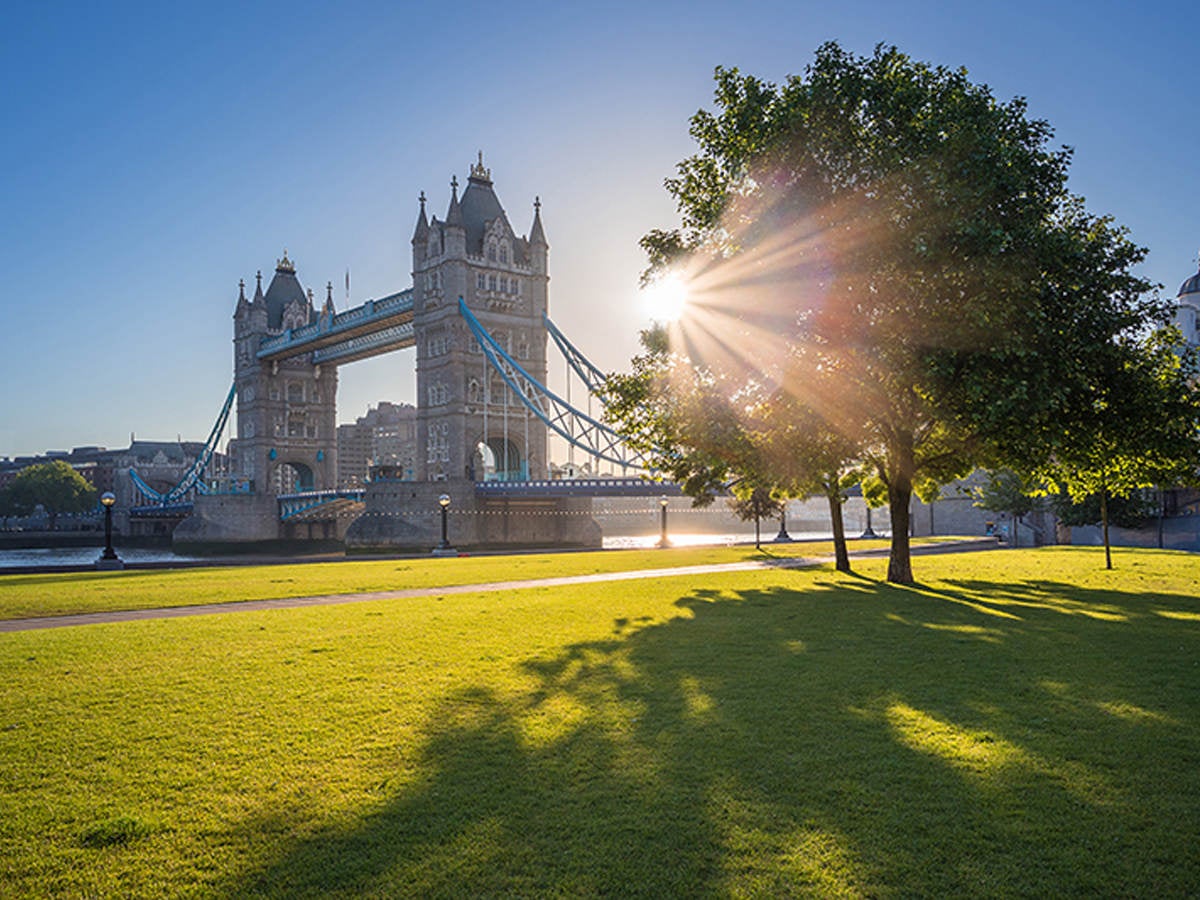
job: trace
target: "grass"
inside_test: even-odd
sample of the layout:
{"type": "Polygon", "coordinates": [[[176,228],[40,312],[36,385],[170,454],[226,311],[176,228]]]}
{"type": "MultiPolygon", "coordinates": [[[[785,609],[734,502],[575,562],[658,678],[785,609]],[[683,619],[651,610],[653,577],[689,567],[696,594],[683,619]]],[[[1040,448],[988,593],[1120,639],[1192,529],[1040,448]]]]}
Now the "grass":
{"type": "Polygon", "coordinates": [[[923,557],[914,589],[883,585],[884,560],[862,561],[854,577],[823,570],[777,570],[263,612],[0,634],[0,882],[5,896],[671,896],[1060,895],[1186,896],[1200,891],[1200,662],[1196,556],[1123,550],[1115,572],[1103,572],[1101,550],[1065,548],[923,557]]]}
{"type": "MultiPolygon", "coordinates": [[[[818,556],[832,554],[832,542],[807,542],[778,546],[764,544],[762,552],[750,546],[673,548],[662,550],[637,550],[466,557],[451,560],[426,558],[165,570],[142,570],[0,575],[0,619],[62,615],[123,609],[139,609],[332,594],[346,594],[481,583],[770,558],[782,555],[818,556]]],[[[886,547],[886,541],[860,541],[853,544],[854,550],[886,547]]]]}

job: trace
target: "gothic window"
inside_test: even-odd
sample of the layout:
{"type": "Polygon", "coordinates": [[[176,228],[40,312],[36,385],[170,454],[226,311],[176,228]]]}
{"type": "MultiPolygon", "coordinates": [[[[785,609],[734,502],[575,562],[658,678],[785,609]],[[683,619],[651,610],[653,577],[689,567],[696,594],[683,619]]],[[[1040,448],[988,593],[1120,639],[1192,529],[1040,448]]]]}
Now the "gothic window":
{"type": "Polygon", "coordinates": [[[292,403],[302,403],[304,399],[304,389],[302,384],[295,382],[289,382],[286,387],[287,397],[287,402],[292,403]]]}
{"type": "Polygon", "coordinates": [[[526,335],[523,332],[518,339],[517,350],[516,354],[518,359],[524,360],[529,358],[529,343],[526,335]]]}
{"type": "Polygon", "coordinates": [[[489,243],[487,250],[487,259],[492,262],[497,261],[497,246],[493,243],[489,243]]]}
{"type": "Polygon", "coordinates": [[[269,394],[271,401],[278,401],[280,398],[280,392],[278,387],[271,387],[269,394]]]}
{"type": "Polygon", "coordinates": [[[485,289],[486,284],[486,280],[484,274],[478,272],[477,277],[477,290],[481,291],[485,289]]]}
{"type": "Polygon", "coordinates": [[[499,250],[499,261],[502,263],[508,263],[509,259],[509,251],[507,243],[501,243],[499,250]]]}
{"type": "Polygon", "coordinates": [[[487,277],[487,289],[490,291],[494,291],[496,288],[496,276],[489,274],[487,277]]]}
{"type": "Polygon", "coordinates": [[[288,420],[287,436],[292,437],[301,437],[305,435],[305,419],[301,416],[291,416],[288,420]]]}
{"type": "Polygon", "coordinates": [[[428,405],[433,406],[445,405],[448,401],[448,389],[444,384],[439,383],[428,386],[427,391],[428,405]]]}

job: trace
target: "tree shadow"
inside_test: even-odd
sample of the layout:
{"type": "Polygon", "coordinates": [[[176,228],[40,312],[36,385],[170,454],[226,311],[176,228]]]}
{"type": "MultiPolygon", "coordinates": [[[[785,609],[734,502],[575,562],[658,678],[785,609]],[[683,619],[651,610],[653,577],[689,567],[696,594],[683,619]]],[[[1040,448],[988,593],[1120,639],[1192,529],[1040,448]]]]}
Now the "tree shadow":
{"type": "MultiPolygon", "coordinates": [[[[616,619],[610,636],[519,662],[532,687],[516,694],[477,684],[444,697],[425,723],[419,755],[394,764],[412,775],[399,789],[383,788],[377,808],[294,839],[286,851],[220,887],[229,894],[439,896],[551,895],[698,896],[737,894],[1177,894],[1200,887],[1200,862],[1190,850],[1200,829],[1195,752],[1199,742],[1195,683],[1172,684],[1177,669],[1163,666],[1161,642],[1167,634],[1191,660],[1200,648],[1197,630],[1137,610],[1145,601],[1137,595],[1075,588],[962,582],[950,589],[879,584],[858,576],[823,580],[811,590],[694,591],[678,597],[679,616],[664,623],[616,619]]],[[[287,834],[287,815],[243,822],[244,833],[287,834]]]]}

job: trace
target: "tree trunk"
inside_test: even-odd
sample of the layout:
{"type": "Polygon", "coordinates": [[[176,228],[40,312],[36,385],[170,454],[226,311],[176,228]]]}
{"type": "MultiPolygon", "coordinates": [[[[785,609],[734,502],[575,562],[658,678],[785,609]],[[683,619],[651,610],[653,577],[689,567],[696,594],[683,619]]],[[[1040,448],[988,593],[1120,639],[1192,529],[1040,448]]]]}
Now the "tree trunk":
{"type": "Polygon", "coordinates": [[[1105,553],[1106,569],[1111,570],[1112,568],[1111,550],[1109,536],[1109,526],[1107,500],[1107,493],[1106,489],[1102,489],[1100,493],[1100,501],[1102,524],[1103,538],[1105,553]]]}
{"type": "Polygon", "coordinates": [[[756,514],[754,518],[755,526],[755,545],[757,550],[761,550],[760,531],[760,517],[756,514]]]}
{"type": "Polygon", "coordinates": [[[835,490],[827,495],[830,511],[835,553],[835,567],[837,571],[850,573],[851,568],[846,540],[843,515],[843,502],[840,491],[835,490]]]}
{"type": "Polygon", "coordinates": [[[914,463],[911,435],[906,435],[907,440],[901,440],[889,447],[888,497],[892,532],[887,581],[902,584],[912,584],[914,580],[912,572],[910,544],[910,509],[914,463]]]}
{"type": "Polygon", "coordinates": [[[910,518],[911,486],[890,485],[888,490],[890,519],[892,529],[887,581],[902,584],[912,584],[914,581],[911,564],[910,535],[910,518]]]}

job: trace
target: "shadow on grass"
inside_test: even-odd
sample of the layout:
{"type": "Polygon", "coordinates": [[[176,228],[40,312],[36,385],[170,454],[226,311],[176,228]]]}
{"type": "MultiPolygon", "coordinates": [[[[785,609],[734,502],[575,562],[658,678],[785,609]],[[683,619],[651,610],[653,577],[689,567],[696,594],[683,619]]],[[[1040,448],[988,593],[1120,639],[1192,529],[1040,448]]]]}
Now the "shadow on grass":
{"type": "MultiPolygon", "coordinates": [[[[660,625],[619,619],[608,639],[580,643],[520,664],[531,686],[514,695],[475,685],[445,697],[428,721],[415,779],[398,790],[383,788],[378,807],[293,840],[286,851],[221,888],[230,894],[435,896],[562,895],[668,896],[838,894],[973,895],[1022,894],[1183,895],[1200,888],[1200,833],[1196,672],[1200,635],[1191,625],[1153,615],[1153,602],[1139,595],[1039,583],[896,587],[856,577],[826,580],[810,591],[693,592],[677,599],[680,616],[660,625]]],[[[286,815],[244,824],[247,832],[289,833],[286,815]]]]}

